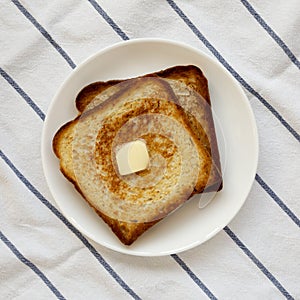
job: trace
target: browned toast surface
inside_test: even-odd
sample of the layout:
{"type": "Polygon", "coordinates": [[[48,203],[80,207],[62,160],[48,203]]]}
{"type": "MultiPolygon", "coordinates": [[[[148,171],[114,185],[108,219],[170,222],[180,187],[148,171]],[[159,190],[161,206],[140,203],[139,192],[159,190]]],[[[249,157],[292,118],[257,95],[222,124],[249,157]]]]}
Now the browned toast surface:
{"type": "MultiPolygon", "coordinates": [[[[75,187],[124,244],[130,245],[142,234],[167,214],[156,215],[155,219],[145,222],[134,223],[121,220],[106,213],[86,198],[86,191],[83,192],[74,170],[72,154],[73,150],[74,129],[79,119],[92,119],[100,112],[104,112],[109,115],[107,124],[113,125],[109,128],[117,128],[119,118],[123,120],[122,124],[140,113],[153,113],[168,114],[180,121],[193,140],[201,156],[206,163],[206,167],[202,166],[202,174],[202,178],[195,186],[195,192],[202,192],[207,182],[209,183],[208,191],[221,189],[222,185],[219,156],[212,114],[210,107],[210,102],[207,81],[200,70],[193,66],[179,66],[152,74],[145,75],[144,77],[156,77],[171,80],[170,82],[163,82],[163,88],[158,92],[149,93],[148,102],[143,97],[143,105],[137,101],[133,101],[129,110],[128,103],[123,103],[126,110],[118,116],[111,115],[107,112],[114,111],[116,105],[121,102],[122,98],[130,97],[130,93],[134,93],[140,84],[138,79],[134,80],[133,86],[126,81],[114,80],[107,82],[96,82],[84,88],[78,95],[76,99],[76,104],[80,115],[60,128],[53,139],[53,148],[56,155],[60,160],[60,169],[67,179],[73,183],[75,187]],[[180,101],[186,101],[185,97],[177,98],[173,90],[180,87],[176,85],[176,81],[186,85],[202,96],[201,98],[194,97],[194,101],[198,101],[197,109],[204,114],[204,126],[197,121],[194,116],[182,110],[180,101]],[[169,101],[173,102],[171,110],[169,101]],[[166,102],[161,100],[166,98],[166,102]]],[[[105,150],[111,147],[109,140],[104,140],[104,131],[98,137],[104,147],[98,149],[98,157],[103,164],[103,157],[109,157],[105,150]]],[[[167,207],[170,212],[184,201],[180,199],[167,207]]],[[[122,185],[121,181],[111,181],[111,188],[122,185]]],[[[152,143],[166,143],[159,138],[152,143]]],[[[111,166],[107,158],[104,166],[111,166]]],[[[187,194],[185,201],[190,197],[187,194]]],[[[110,168],[110,174],[114,173],[110,168]]],[[[148,81],[153,82],[154,78],[148,81]]]]}

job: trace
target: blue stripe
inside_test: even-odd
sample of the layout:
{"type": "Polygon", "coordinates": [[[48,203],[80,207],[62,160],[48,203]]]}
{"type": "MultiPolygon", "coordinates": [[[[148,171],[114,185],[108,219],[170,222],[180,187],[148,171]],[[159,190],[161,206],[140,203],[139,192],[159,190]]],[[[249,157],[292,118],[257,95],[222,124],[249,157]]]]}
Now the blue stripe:
{"type": "Polygon", "coordinates": [[[293,221],[299,228],[300,226],[300,221],[298,217],[293,213],[275,193],[263,180],[257,173],[255,177],[256,180],[261,186],[269,195],[280,207],[293,221]]]}
{"type": "Polygon", "coordinates": [[[129,40],[129,38],[123,30],[114,22],[100,6],[95,0],[88,0],[91,4],[96,10],[104,19],[113,29],[123,40],[129,40]]]}
{"type": "Polygon", "coordinates": [[[72,231],[89,250],[98,261],[106,270],[118,283],[119,285],[135,299],[141,299],[121,278],[97,251],[88,241],[69,221],[37,190],[25,177],[13,164],[5,154],[0,149],[0,156],[26,187],[54,214],[72,231]]]}
{"type": "Polygon", "coordinates": [[[73,69],[77,66],[75,64],[72,60],[68,55],[56,42],[51,36],[38,22],[28,11],[18,0],[12,0],[12,1],[21,12],[36,28],[50,43],[62,56],[73,69]]]}
{"type": "Polygon", "coordinates": [[[5,72],[0,66],[0,73],[5,80],[16,90],[19,94],[29,105],[37,114],[43,121],[45,119],[45,115],[42,111],[34,102],[24,91],[8,74],[9,73],[5,72]]]}
{"type": "Polygon", "coordinates": [[[260,101],[281,123],[299,142],[300,140],[300,136],[288,123],[275,109],[271,104],[270,104],[256,91],[236,72],[222,56],[212,45],[197,28],[188,18],[183,12],[175,3],[173,0],[166,0],[172,8],[193,32],[203,43],[212,53],[224,66],[236,79],[239,83],[260,101]]]}
{"type": "Polygon", "coordinates": [[[0,238],[13,253],[21,262],[27,266],[41,278],[41,279],[53,293],[58,299],[62,300],[66,299],[64,297],[50,281],[38,267],[33,263],[21,254],[20,252],[12,243],[2,232],[0,229],[0,238]]]}
{"type": "Polygon", "coordinates": [[[234,242],[234,243],[238,245],[239,247],[252,261],[263,273],[278,289],[282,294],[284,296],[288,299],[290,300],[294,299],[288,292],[280,283],[268,270],[254,255],[241,241],[230,229],[227,225],[224,229],[224,230],[234,242]]]}
{"type": "Polygon", "coordinates": [[[203,291],[210,299],[217,300],[217,299],[213,294],[204,284],[191,270],[179,256],[175,254],[172,254],[171,256],[186,272],[191,278],[203,291]]]}
{"type": "Polygon", "coordinates": [[[241,0],[241,2],[246,8],[249,12],[256,20],[267,32],[273,39],[281,48],[294,64],[300,69],[300,63],[299,61],[289,48],[284,42],[271,28],[257,12],[250,3],[246,0],[241,0]]]}

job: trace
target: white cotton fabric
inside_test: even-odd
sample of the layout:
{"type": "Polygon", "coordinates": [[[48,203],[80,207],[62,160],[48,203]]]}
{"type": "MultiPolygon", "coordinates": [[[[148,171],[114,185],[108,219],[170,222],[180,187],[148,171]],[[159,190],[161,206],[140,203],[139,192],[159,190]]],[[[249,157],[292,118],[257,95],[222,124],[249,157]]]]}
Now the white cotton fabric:
{"type": "MultiPolygon", "coordinates": [[[[4,160],[0,158],[0,230],[18,250],[40,270],[66,299],[130,299],[131,297],[104,268],[84,245],[21,181],[4,160]]],[[[176,3],[188,18],[236,71],[248,83],[275,108],[294,130],[300,133],[300,70],[247,10],[240,1],[191,1],[177,0],[176,3]]],[[[61,55],[11,1],[2,1],[0,13],[0,67],[11,77],[45,114],[55,93],[72,69],[61,55]]],[[[299,278],[300,235],[299,228],[259,184],[255,181],[245,204],[235,218],[228,226],[255,256],[295,299],[300,299],[299,278]]],[[[221,232],[204,244],[178,255],[217,299],[285,299],[283,295],[265,275],[225,232],[221,232]]],[[[77,65],[91,55],[105,47],[121,41],[120,37],[87,0],[45,1],[21,0],[21,3],[77,65]]],[[[0,75],[0,149],[23,175],[52,205],[56,206],[43,175],[40,151],[43,122],[34,111],[4,77],[0,75]]],[[[299,142],[257,98],[246,91],[257,122],[260,146],[257,172],[272,190],[299,219],[300,209],[299,195],[300,151],[299,142]]],[[[117,253],[90,241],[103,258],[141,299],[209,299],[206,294],[171,256],[161,257],[136,257],[117,253]]],[[[159,0],[148,1],[144,0],[118,1],[98,0],[98,4],[107,14],[131,39],[149,37],[166,38],[184,42],[208,54],[214,56],[171,7],[167,1],[159,0]]],[[[4,242],[0,240],[0,299],[56,299],[55,295],[35,273],[18,259],[4,242]]],[[[251,0],[251,4],[272,29],[276,32],[296,57],[300,61],[300,20],[298,0],[288,1],[267,1],[251,0]]]]}

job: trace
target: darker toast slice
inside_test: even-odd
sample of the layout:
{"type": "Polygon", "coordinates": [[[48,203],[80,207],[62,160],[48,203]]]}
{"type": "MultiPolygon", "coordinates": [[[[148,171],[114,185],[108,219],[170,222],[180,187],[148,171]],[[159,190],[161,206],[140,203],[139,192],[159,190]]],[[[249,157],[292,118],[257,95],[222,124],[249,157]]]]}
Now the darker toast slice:
{"type": "MultiPolygon", "coordinates": [[[[201,120],[201,124],[196,120],[192,114],[187,114],[191,128],[205,146],[207,150],[213,158],[213,167],[211,171],[211,176],[205,192],[221,191],[223,185],[220,158],[211,105],[207,79],[199,68],[193,65],[188,65],[186,66],[176,66],[157,72],[144,75],[140,77],[149,77],[154,76],[183,83],[198,94],[197,100],[200,108],[200,112],[203,116],[201,120]],[[202,127],[203,127],[205,132],[204,133],[202,127]]],[[[100,81],[91,84],[82,89],[76,98],[76,106],[79,112],[81,113],[88,108],[89,103],[100,93],[114,86],[116,88],[112,91],[117,93],[122,86],[118,84],[125,81],[123,80],[112,80],[104,82],[100,81]]],[[[198,190],[195,187],[195,193],[202,192],[202,190],[198,190]]]]}

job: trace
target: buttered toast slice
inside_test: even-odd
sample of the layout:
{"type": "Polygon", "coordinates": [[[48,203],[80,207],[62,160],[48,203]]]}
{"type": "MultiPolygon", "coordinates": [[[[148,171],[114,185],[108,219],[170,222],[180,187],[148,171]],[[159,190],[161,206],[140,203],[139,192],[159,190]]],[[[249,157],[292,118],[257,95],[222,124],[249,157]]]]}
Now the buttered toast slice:
{"type": "Polygon", "coordinates": [[[185,112],[178,104],[177,100],[168,83],[157,77],[145,77],[126,81],[128,85],[105,102],[83,113],[77,123],[73,137],[73,167],[77,182],[87,201],[98,210],[113,218],[128,222],[150,222],[164,217],[189,198],[197,184],[200,190],[204,190],[208,180],[212,163],[210,155],[191,129],[187,121],[185,112]],[[150,157],[149,168],[143,172],[126,176],[120,176],[115,159],[115,154],[119,146],[139,139],[145,140],[150,157]]]}
{"type": "MultiPolygon", "coordinates": [[[[206,80],[199,69],[190,67],[177,67],[141,78],[123,81],[100,82],[90,85],[81,91],[76,100],[76,104],[80,112],[77,118],[61,127],[55,136],[53,142],[53,148],[55,153],[60,160],[60,168],[64,175],[74,184],[76,188],[125,245],[129,245],[148,229],[188,199],[195,188],[197,192],[202,192],[209,181],[208,189],[217,190],[222,186],[219,158],[211,154],[219,149],[212,149],[216,141],[210,107],[209,96],[206,92],[205,85],[206,80]],[[141,171],[138,175],[134,174],[125,179],[119,178],[115,171],[114,161],[110,159],[113,145],[111,137],[117,133],[117,143],[125,143],[135,137],[141,137],[147,144],[151,157],[158,167],[154,170],[141,171]],[[97,172],[92,175],[92,180],[89,172],[83,172],[88,164],[85,154],[89,144],[96,144],[93,154],[97,172]],[[90,132],[95,122],[104,126],[99,133],[95,133],[91,143],[87,142],[84,136],[90,132]],[[188,112],[197,108],[197,112],[205,115],[203,126],[191,113],[186,113],[182,107],[186,107],[188,112]],[[145,121],[138,118],[142,114],[147,116],[148,129],[138,130],[134,129],[138,123],[145,121]],[[155,177],[161,179],[154,187],[149,185],[155,177]],[[186,166],[184,175],[177,167],[181,163],[186,166]],[[160,115],[162,119],[153,118],[149,120],[149,115],[160,115]],[[121,199],[124,207],[118,211],[117,206],[121,199]],[[140,214],[141,207],[145,208],[145,203],[148,209],[144,214],[140,214]],[[161,124],[165,125],[160,133],[155,132],[161,124]],[[202,98],[194,93],[197,89],[202,91],[202,98]],[[193,99],[191,104],[186,104],[188,95],[193,99]],[[160,166],[164,166],[164,174],[159,174],[160,166]],[[198,164],[197,177],[194,172],[187,172],[197,168],[198,164]],[[99,187],[95,189],[88,188],[91,181],[93,186],[99,187]],[[124,132],[117,130],[126,124],[124,132]],[[159,203],[165,200],[165,205],[160,208],[159,203]],[[189,93],[186,93],[186,86],[190,86],[189,93]],[[107,203],[111,204],[113,209],[106,207],[107,203]],[[130,123],[131,119],[136,119],[136,123],[130,123]],[[81,149],[81,155],[77,153],[77,149],[81,149]],[[193,141],[190,146],[188,138],[193,141]],[[159,156],[164,158],[161,162],[159,156]],[[106,190],[102,187],[104,182],[106,190]],[[170,131],[164,131],[168,127],[170,131]]],[[[89,167],[93,169],[94,165],[89,167]]]]}

